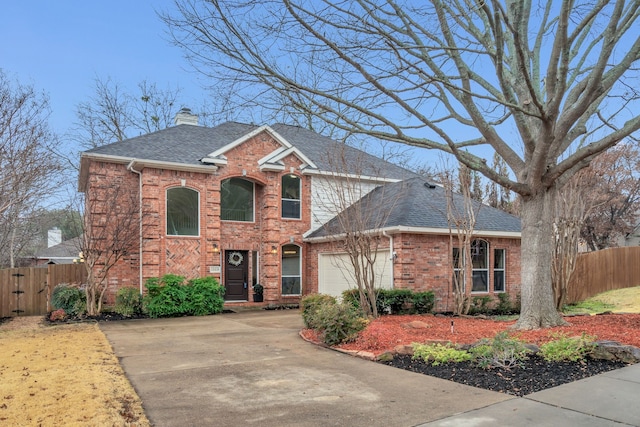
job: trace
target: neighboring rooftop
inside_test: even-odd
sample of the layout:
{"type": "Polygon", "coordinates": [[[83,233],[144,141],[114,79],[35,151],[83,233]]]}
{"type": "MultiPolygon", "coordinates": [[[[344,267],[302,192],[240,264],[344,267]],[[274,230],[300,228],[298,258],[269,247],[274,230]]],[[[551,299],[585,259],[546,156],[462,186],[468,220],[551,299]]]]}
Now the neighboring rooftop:
{"type": "Polygon", "coordinates": [[[49,260],[50,263],[61,264],[71,264],[78,256],[81,244],[82,237],[79,236],[65,241],[61,243],[40,251],[35,254],[35,258],[39,260],[49,260]]]}

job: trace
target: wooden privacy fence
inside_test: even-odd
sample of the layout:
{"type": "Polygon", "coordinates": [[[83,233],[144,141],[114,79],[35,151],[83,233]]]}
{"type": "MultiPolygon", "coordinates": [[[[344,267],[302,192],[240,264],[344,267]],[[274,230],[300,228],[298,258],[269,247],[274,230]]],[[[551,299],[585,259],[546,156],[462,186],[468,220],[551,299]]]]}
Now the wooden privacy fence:
{"type": "Polygon", "coordinates": [[[86,270],[83,264],[52,264],[40,267],[31,267],[7,269],[0,269],[0,317],[28,316],[33,315],[43,315],[50,311],[49,303],[51,290],[59,283],[83,283],[86,279],[86,270]]]}
{"type": "Polygon", "coordinates": [[[579,254],[576,263],[576,267],[568,286],[567,304],[574,303],[606,291],[636,286],[640,286],[640,247],[621,247],[619,248],[611,248],[593,252],[579,254]]]}

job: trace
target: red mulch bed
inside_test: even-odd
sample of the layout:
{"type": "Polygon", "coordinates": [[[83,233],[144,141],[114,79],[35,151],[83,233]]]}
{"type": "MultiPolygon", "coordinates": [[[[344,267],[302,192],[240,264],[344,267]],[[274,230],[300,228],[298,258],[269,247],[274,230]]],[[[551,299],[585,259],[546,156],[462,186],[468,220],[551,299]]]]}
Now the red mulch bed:
{"type": "MultiPolygon", "coordinates": [[[[460,344],[471,344],[482,338],[492,338],[499,332],[509,329],[516,321],[497,321],[489,319],[462,317],[444,317],[428,315],[394,315],[383,316],[371,322],[359,335],[355,342],[338,346],[346,350],[354,350],[367,351],[378,355],[399,345],[409,345],[413,342],[423,342],[431,340],[445,340],[460,344]],[[422,322],[421,328],[410,327],[411,322],[422,322]],[[453,321],[453,333],[450,327],[453,321]]],[[[594,316],[580,316],[564,317],[570,326],[528,331],[512,331],[512,335],[526,342],[540,344],[552,340],[554,334],[565,334],[569,336],[578,336],[584,333],[595,336],[597,340],[611,340],[630,345],[640,347],[640,314],[603,314],[594,316]]],[[[314,339],[313,331],[303,331],[305,337],[314,339]]]]}

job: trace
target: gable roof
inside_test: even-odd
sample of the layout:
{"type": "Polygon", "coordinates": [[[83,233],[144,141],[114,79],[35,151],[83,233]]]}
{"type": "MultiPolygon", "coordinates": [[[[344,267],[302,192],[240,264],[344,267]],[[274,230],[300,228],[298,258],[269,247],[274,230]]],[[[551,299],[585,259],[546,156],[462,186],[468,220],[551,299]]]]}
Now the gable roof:
{"type": "MultiPolygon", "coordinates": [[[[389,233],[409,232],[416,233],[442,234],[449,232],[449,224],[447,220],[447,198],[445,189],[425,181],[421,176],[398,182],[385,184],[376,188],[344,211],[342,215],[361,215],[364,223],[363,228],[367,230],[383,230],[389,233]]],[[[500,210],[473,200],[474,211],[476,214],[475,235],[482,236],[520,237],[521,227],[519,218],[500,210]]],[[[325,240],[331,236],[343,233],[338,217],[334,217],[322,227],[309,234],[306,240],[325,240]]],[[[462,196],[454,193],[453,198],[454,212],[463,212],[464,200],[462,196]]],[[[361,225],[356,220],[352,222],[361,225]]]]}
{"type": "MultiPolygon", "coordinates": [[[[282,146],[261,159],[261,168],[269,170],[281,170],[283,156],[291,154],[298,156],[306,167],[302,172],[312,174],[332,171],[332,153],[339,153],[346,164],[359,164],[359,175],[377,178],[382,177],[389,180],[399,180],[416,174],[412,172],[362,151],[303,128],[282,124],[276,124],[272,126],[261,126],[232,122],[227,122],[211,128],[189,125],[180,125],[129,139],[109,144],[86,151],[81,155],[85,159],[92,158],[123,163],[138,161],[167,169],[178,168],[195,168],[199,171],[216,171],[216,164],[226,164],[225,153],[255,135],[263,131],[269,133],[282,146]]],[[[83,180],[82,162],[80,180],[83,180]]]]}

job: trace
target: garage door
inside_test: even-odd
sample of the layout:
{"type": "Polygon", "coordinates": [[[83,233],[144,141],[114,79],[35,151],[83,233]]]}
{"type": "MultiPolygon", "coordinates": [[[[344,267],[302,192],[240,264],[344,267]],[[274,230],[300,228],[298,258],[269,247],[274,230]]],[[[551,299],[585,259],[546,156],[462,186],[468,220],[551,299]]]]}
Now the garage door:
{"type": "MultiPolygon", "coordinates": [[[[318,264],[319,268],[318,274],[319,284],[318,293],[340,296],[344,290],[353,289],[357,287],[353,274],[353,269],[349,257],[346,253],[319,254],[318,264]]],[[[388,289],[392,287],[392,265],[389,259],[389,254],[388,250],[382,250],[377,252],[375,267],[376,287],[388,289]]]]}

